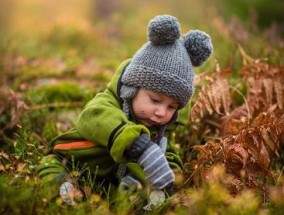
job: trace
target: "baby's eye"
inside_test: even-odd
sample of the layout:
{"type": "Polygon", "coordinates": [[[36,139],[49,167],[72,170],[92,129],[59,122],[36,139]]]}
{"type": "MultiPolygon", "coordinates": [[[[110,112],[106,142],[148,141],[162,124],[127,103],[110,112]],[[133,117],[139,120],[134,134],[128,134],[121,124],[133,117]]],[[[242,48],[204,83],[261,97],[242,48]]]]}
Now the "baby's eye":
{"type": "Polygon", "coordinates": [[[151,101],[154,103],[159,103],[160,102],[159,99],[158,99],[151,97],[151,101]]]}
{"type": "Polygon", "coordinates": [[[169,109],[176,110],[177,110],[177,107],[175,106],[169,106],[169,109]]]}

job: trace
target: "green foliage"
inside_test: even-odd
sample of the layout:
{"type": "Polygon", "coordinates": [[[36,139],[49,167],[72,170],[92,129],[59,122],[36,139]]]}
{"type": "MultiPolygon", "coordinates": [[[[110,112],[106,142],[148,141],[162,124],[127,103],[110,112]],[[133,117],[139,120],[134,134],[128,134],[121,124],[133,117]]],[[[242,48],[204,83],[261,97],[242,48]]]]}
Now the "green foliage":
{"type": "MultiPolygon", "coordinates": [[[[235,15],[237,15],[244,23],[248,20],[252,18],[255,18],[258,26],[262,29],[269,27],[274,23],[281,24],[283,27],[284,21],[283,14],[284,2],[280,0],[274,0],[270,1],[262,0],[249,0],[251,1],[244,0],[234,1],[230,2],[222,0],[220,2],[219,0],[220,7],[223,7],[224,9],[222,12],[228,16],[235,15]],[[223,6],[220,4],[224,4],[223,6]]],[[[282,33],[284,33],[283,30],[282,33]]]]}
{"type": "Polygon", "coordinates": [[[43,148],[40,144],[40,140],[35,133],[32,132],[27,129],[20,127],[15,135],[18,137],[14,143],[14,149],[15,157],[18,161],[23,162],[28,165],[27,169],[27,173],[32,174],[35,170],[35,168],[37,164],[41,158],[43,153],[43,148]]]}
{"type": "Polygon", "coordinates": [[[45,35],[42,41],[44,44],[48,44],[52,47],[56,47],[60,50],[66,50],[73,49],[81,53],[87,54],[92,43],[93,39],[90,34],[85,33],[81,32],[77,29],[73,28],[65,28],[62,26],[55,26],[52,30],[45,35]]]}
{"type": "Polygon", "coordinates": [[[23,178],[14,178],[3,175],[0,175],[0,203],[1,201],[0,209],[0,213],[3,214],[25,214],[34,214],[35,210],[35,204],[37,201],[37,191],[38,187],[33,183],[29,180],[27,183],[23,178]]]}
{"type": "Polygon", "coordinates": [[[55,122],[50,120],[51,121],[47,121],[43,128],[42,134],[46,139],[48,142],[52,140],[52,139],[58,135],[57,127],[55,122]]]}
{"type": "Polygon", "coordinates": [[[64,81],[58,83],[46,85],[39,86],[36,88],[32,89],[26,94],[27,100],[33,104],[51,103],[62,102],[76,102],[80,101],[83,102],[87,101],[93,96],[93,92],[88,88],[82,87],[76,83],[74,82],[70,82],[64,81]]]}

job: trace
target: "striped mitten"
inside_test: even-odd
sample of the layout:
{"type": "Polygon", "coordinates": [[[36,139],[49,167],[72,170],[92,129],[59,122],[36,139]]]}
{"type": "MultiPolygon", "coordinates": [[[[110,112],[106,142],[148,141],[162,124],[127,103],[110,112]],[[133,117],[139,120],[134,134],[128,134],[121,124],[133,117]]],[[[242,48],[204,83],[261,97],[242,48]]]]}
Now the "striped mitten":
{"type": "Polygon", "coordinates": [[[142,184],[130,174],[128,174],[122,178],[120,183],[119,186],[120,190],[125,191],[123,192],[132,191],[137,191],[142,189],[142,184]]]}
{"type": "Polygon", "coordinates": [[[150,184],[152,189],[154,190],[158,189],[162,189],[166,187],[174,181],[175,176],[169,165],[167,160],[163,152],[160,147],[152,142],[147,134],[142,134],[136,139],[128,151],[127,154],[129,157],[137,159],[137,161],[142,167],[144,171],[146,179],[150,184]]]}

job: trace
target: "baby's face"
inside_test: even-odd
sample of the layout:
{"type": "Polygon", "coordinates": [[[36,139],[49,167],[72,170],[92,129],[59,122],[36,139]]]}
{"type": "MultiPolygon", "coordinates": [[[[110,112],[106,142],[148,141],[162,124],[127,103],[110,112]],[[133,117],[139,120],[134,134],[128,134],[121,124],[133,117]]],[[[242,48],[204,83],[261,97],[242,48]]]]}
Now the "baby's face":
{"type": "Polygon", "coordinates": [[[140,88],[137,94],[134,98],[132,102],[132,106],[134,114],[139,122],[147,127],[153,126],[156,125],[163,125],[170,121],[179,106],[178,102],[174,99],[170,97],[163,94],[148,90],[144,88],[140,88]]]}

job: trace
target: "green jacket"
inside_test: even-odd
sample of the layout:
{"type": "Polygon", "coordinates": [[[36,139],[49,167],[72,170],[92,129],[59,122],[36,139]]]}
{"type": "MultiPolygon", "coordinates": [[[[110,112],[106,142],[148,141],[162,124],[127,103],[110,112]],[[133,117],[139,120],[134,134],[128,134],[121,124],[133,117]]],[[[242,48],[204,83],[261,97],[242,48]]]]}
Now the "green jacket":
{"type": "MultiPolygon", "coordinates": [[[[117,173],[120,166],[126,166],[128,170],[142,182],[144,182],[144,174],[141,167],[136,163],[127,159],[124,155],[125,149],[142,133],[146,133],[152,136],[158,133],[159,129],[150,130],[143,125],[135,123],[135,121],[130,121],[122,111],[122,101],[119,96],[121,84],[120,80],[123,72],[130,60],[125,60],[119,67],[104,92],[98,93],[93,99],[88,102],[78,117],[75,123],[75,127],[63,134],[55,138],[52,142],[53,153],[62,158],[74,159],[75,163],[82,166],[86,164],[92,173],[99,177],[112,180],[119,175],[117,173]],[[88,140],[93,144],[76,147],[68,147],[69,142],[88,140]]],[[[171,167],[175,170],[182,170],[182,162],[174,146],[173,138],[169,136],[170,132],[167,128],[165,134],[168,138],[168,146],[165,155],[171,167]]],[[[176,128],[174,121],[169,127],[176,128]]]]}

